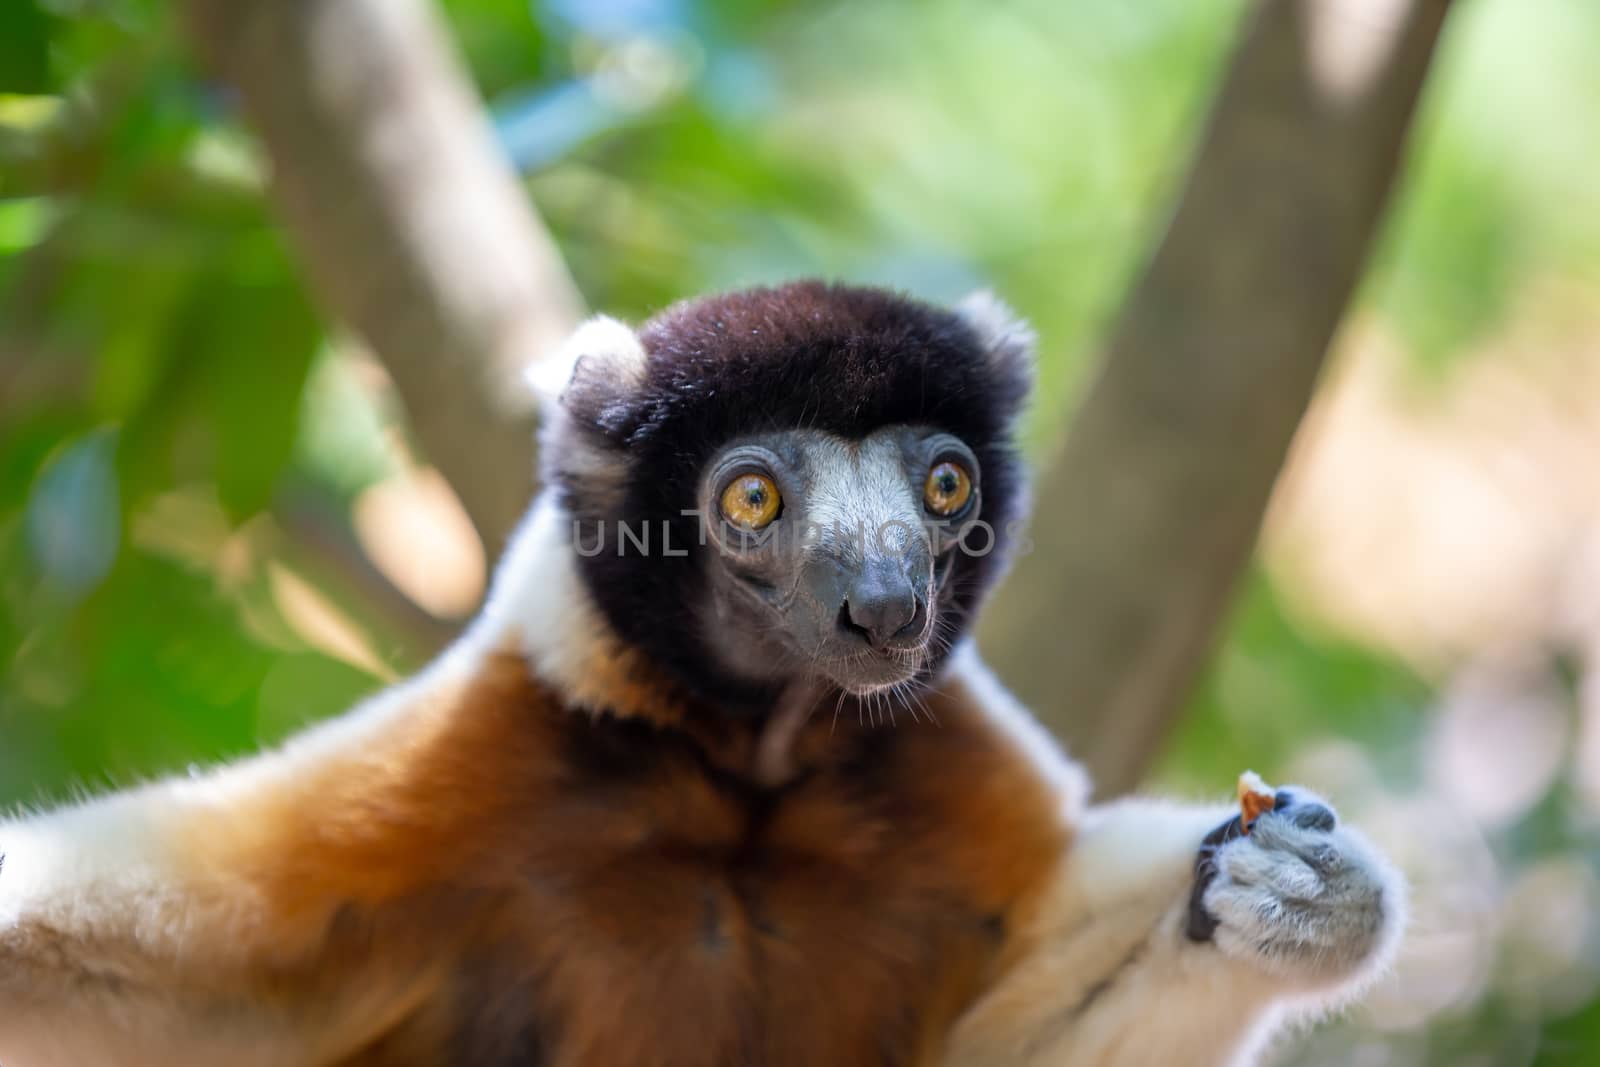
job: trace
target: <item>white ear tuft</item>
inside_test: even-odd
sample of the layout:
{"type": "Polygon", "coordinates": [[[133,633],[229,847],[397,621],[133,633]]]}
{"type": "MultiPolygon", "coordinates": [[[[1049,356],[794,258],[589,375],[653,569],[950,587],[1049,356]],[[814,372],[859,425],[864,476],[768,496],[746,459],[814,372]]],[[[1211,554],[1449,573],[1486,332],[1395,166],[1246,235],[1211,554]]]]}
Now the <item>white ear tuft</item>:
{"type": "Polygon", "coordinates": [[[976,334],[988,358],[998,369],[1030,371],[1037,339],[1036,333],[1031,326],[990,290],[984,289],[971,293],[956,304],[953,310],[976,334]]]}
{"type": "Polygon", "coordinates": [[[580,359],[584,362],[586,374],[596,374],[602,380],[610,380],[626,388],[643,382],[646,354],[635,332],[617,319],[602,315],[585,320],[563,345],[531,365],[524,371],[524,379],[544,404],[555,404],[572,381],[580,359]]]}

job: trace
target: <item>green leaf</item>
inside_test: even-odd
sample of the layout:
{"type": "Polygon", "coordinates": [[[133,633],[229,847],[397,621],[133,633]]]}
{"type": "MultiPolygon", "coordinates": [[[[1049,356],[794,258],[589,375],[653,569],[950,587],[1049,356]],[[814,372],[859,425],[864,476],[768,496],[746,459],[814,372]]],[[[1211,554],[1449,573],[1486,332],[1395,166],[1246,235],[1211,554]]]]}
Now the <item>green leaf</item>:
{"type": "Polygon", "coordinates": [[[92,425],[81,413],[56,410],[37,410],[24,413],[0,426],[0,515],[20,508],[27,497],[34,479],[47,457],[66,440],[81,433],[92,425]]]}
{"type": "Polygon", "coordinates": [[[299,288],[286,279],[258,283],[238,278],[213,295],[208,311],[205,334],[219,496],[227,512],[237,521],[268,507],[279,478],[292,457],[307,376],[321,337],[320,322],[299,288]]]}
{"type": "Polygon", "coordinates": [[[288,653],[277,658],[260,686],[258,695],[257,726],[258,742],[271,745],[322,719],[341,713],[375,690],[379,684],[371,675],[319,652],[288,653]]]}
{"type": "Polygon", "coordinates": [[[1533,1067],[1592,1067],[1600,1058],[1600,999],[1595,999],[1575,1015],[1546,1024],[1541,1037],[1539,1053],[1533,1067]]]}
{"type": "Polygon", "coordinates": [[[0,92],[15,93],[43,93],[50,88],[50,43],[55,18],[41,9],[36,0],[9,0],[0,5],[0,92]]]}
{"type": "Polygon", "coordinates": [[[156,260],[141,270],[122,270],[117,273],[122,287],[117,294],[103,293],[106,307],[115,318],[98,353],[93,390],[93,403],[98,413],[109,419],[125,419],[147,403],[168,368],[173,352],[169,336],[175,315],[197,281],[190,271],[156,260]]]}

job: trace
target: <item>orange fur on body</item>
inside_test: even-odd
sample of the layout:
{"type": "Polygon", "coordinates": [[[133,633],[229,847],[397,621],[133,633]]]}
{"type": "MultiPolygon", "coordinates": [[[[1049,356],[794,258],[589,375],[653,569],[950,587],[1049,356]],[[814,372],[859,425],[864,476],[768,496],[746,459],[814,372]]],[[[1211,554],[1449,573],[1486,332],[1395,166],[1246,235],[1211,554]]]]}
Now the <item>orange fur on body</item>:
{"type": "Polygon", "coordinates": [[[926,697],[934,721],[871,726],[821,708],[795,740],[798,775],[781,789],[759,789],[742,773],[756,746],[756,724],[711,726],[688,710],[620,671],[609,681],[629,715],[595,714],[567,707],[512,652],[490,654],[471,678],[423,697],[374,743],[328,760],[189,835],[189,865],[245,873],[265,902],[261,930],[275,983],[311,982],[346,1018],[351,997],[365,996],[360,1017],[342,1022],[319,1062],[354,1064],[911,1064],[933,1062],[948,1026],[996,974],[1066,844],[1059,798],[954,680],[926,697]]]}

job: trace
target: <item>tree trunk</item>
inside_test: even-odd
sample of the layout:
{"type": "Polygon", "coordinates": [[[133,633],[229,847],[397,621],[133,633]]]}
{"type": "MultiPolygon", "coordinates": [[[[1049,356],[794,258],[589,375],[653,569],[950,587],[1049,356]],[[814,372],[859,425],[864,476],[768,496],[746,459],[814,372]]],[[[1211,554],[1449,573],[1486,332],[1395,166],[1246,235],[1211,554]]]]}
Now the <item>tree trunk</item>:
{"type": "Polygon", "coordinates": [[[478,99],[427,0],[186,0],[187,23],[205,61],[239,93],[241,105],[270,160],[272,196],[324,309],[352,328],[379,357],[393,378],[420,445],[459,495],[492,557],[531,499],[534,475],[533,408],[515,374],[570,333],[584,307],[557,251],[495,144],[478,99]]]}
{"type": "Polygon", "coordinates": [[[980,631],[981,643],[1003,677],[1089,767],[1104,794],[1128,790],[1145,771],[1192,688],[1253,545],[1271,488],[1374,239],[1449,0],[1269,0],[1256,10],[1232,60],[1176,215],[1132,295],[1059,456],[1037,482],[1032,552],[1020,560],[980,631]]]}

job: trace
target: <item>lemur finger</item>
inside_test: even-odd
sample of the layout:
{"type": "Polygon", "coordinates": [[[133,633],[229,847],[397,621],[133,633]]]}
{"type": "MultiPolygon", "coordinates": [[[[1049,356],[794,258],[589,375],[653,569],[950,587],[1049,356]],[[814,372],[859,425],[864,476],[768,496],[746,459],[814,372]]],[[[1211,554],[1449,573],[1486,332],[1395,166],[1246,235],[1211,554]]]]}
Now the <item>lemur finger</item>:
{"type": "MultiPolygon", "coordinates": [[[[1272,880],[1250,883],[1236,882],[1231,873],[1236,858],[1229,854],[1218,855],[1219,873],[1205,894],[1201,906],[1212,922],[1211,938],[1220,951],[1236,958],[1255,961],[1275,974],[1321,980],[1351,973],[1371,957],[1402,923],[1403,891],[1390,873],[1364,853],[1358,843],[1346,842],[1351,847],[1338,874],[1319,880],[1319,891],[1308,896],[1286,891],[1272,880]]],[[[1249,843],[1232,843],[1224,853],[1249,849],[1249,843]]],[[[1284,852],[1270,854],[1286,861],[1291,858],[1284,852]]],[[[1285,863],[1286,871],[1294,871],[1294,864],[1285,863]]]]}
{"type": "Polygon", "coordinates": [[[1324,875],[1291,850],[1268,849],[1251,842],[1230,845],[1219,853],[1218,862],[1229,880],[1241,886],[1259,886],[1283,898],[1306,900],[1314,899],[1324,891],[1324,875]]]}
{"type": "Polygon", "coordinates": [[[1274,812],[1262,817],[1254,828],[1249,841],[1263,852],[1291,854],[1324,876],[1329,876],[1341,868],[1345,861],[1342,850],[1343,836],[1336,831],[1320,829],[1321,819],[1314,819],[1311,827],[1300,824],[1291,816],[1274,812]]]}
{"type": "Polygon", "coordinates": [[[1304,828],[1329,832],[1336,828],[1338,820],[1333,809],[1312,792],[1296,787],[1290,787],[1277,791],[1273,813],[1287,817],[1297,825],[1304,828]]]}
{"type": "Polygon", "coordinates": [[[1319,803],[1299,804],[1288,811],[1288,817],[1295,825],[1305,829],[1327,833],[1333,831],[1337,825],[1337,818],[1332,809],[1319,803]]]}
{"type": "Polygon", "coordinates": [[[1219,882],[1206,897],[1206,906],[1218,919],[1213,938],[1220,949],[1238,958],[1257,959],[1276,964],[1302,966],[1316,961],[1363,955],[1372,935],[1375,920],[1364,910],[1348,914],[1345,909],[1284,898],[1265,886],[1243,886],[1219,882]]]}
{"type": "Polygon", "coordinates": [[[1285,923],[1285,906],[1282,900],[1264,887],[1219,882],[1205,895],[1205,907],[1215,923],[1214,939],[1218,947],[1232,955],[1246,957],[1258,955],[1265,947],[1281,936],[1285,923]]]}

